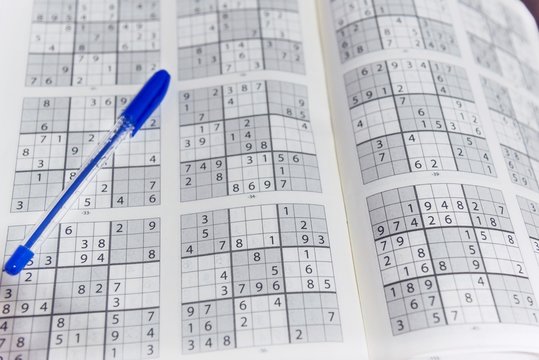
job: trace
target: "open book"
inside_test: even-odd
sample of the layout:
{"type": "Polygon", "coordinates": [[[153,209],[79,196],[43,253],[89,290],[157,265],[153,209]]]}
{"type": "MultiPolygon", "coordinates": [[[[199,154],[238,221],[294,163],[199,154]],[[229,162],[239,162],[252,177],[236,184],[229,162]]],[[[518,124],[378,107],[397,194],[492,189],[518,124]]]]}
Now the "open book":
{"type": "Polygon", "coordinates": [[[0,283],[0,359],[131,359],[146,358],[227,359],[402,359],[497,358],[528,359],[539,357],[539,196],[539,40],[535,23],[520,1],[466,0],[160,0],[36,0],[0,2],[0,103],[2,108],[0,199],[0,253],[5,260],[89,154],[148,76],[161,67],[170,71],[174,79],[166,99],[135,139],[121,146],[20,276],[1,275],[0,283]]]}

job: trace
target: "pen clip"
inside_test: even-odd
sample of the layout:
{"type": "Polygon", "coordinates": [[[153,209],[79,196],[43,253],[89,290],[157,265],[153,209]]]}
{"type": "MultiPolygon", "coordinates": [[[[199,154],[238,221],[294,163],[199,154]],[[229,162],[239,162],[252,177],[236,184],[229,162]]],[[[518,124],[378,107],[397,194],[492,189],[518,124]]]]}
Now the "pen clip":
{"type": "Polygon", "coordinates": [[[128,124],[132,126],[131,138],[133,137],[144,124],[145,122],[159,105],[166,94],[170,81],[170,74],[165,70],[159,70],[148,80],[122,113],[121,116],[123,116],[128,124]]]}

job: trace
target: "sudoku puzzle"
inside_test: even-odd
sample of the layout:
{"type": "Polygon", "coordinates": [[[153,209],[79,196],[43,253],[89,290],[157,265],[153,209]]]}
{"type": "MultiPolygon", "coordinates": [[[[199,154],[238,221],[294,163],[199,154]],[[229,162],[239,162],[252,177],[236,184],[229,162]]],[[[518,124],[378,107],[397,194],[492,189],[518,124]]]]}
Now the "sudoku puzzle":
{"type": "MultiPolygon", "coordinates": [[[[117,117],[130,100],[130,96],[100,96],[96,97],[68,97],[28,98],[24,99],[11,208],[11,212],[44,211],[48,206],[76,174],[82,163],[94,150],[100,140],[108,133],[117,117]]],[[[156,205],[160,203],[160,123],[159,112],[155,112],[137,136],[119,147],[93,181],[78,199],[78,207],[82,209],[135,206],[156,205]]]]}
{"type": "Polygon", "coordinates": [[[418,59],[397,59],[364,65],[345,74],[346,89],[359,160],[364,184],[389,176],[417,171],[431,171],[450,170],[497,176],[494,167],[465,70],[455,65],[418,59]]]}
{"type": "Polygon", "coordinates": [[[418,48],[442,52],[453,55],[458,56],[460,53],[453,27],[448,16],[448,5],[446,0],[433,1],[429,0],[331,0],[332,12],[341,61],[344,62],[366,53],[384,49],[391,49],[395,48],[408,49],[418,48]]]}
{"type": "Polygon", "coordinates": [[[398,188],[373,195],[367,201],[392,330],[395,335],[425,328],[454,324],[513,323],[539,325],[539,310],[523,260],[503,196],[499,190],[478,186],[455,184],[433,184],[398,188]]]}
{"type": "MultiPolygon", "coordinates": [[[[155,358],[159,356],[159,291],[160,225],[159,219],[132,220],[90,223],[63,223],[44,244],[27,268],[17,278],[2,272],[0,285],[0,351],[2,358],[11,359],[125,359],[155,358]]],[[[5,255],[5,260],[23,240],[30,226],[11,226],[8,231],[5,255]]]]}
{"type": "Polygon", "coordinates": [[[537,177],[539,173],[539,146],[537,142],[539,135],[539,124],[534,117],[537,113],[539,106],[526,98],[513,94],[505,87],[493,80],[482,77],[481,81],[491,117],[493,121],[511,180],[517,184],[539,192],[539,186],[537,177]]]}
{"type": "Polygon", "coordinates": [[[277,344],[331,341],[341,341],[340,321],[328,232],[326,225],[324,208],[318,205],[298,204],[280,204],[218,210],[181,216],[182,232],[182,321],[183,353],[193,353],[236,348],[277,344]]]}
{"type": "Polygon", "coordinates": [[[26,86],[72,86],[128,84],[143,83],[151,73],[158,69],[160,61],[160,0],[141,1],[136,0],[35,0],[33,9],[31,35],[26,80],[26,86]]]}
{"type": "Polygon", "coordinates": [[[177,0],[178,12],[177,16],[179,79],[183,80],[239,72],[262,70],[274,70],[298,73],[304,73],[304,60],[300,21],[297,0],[279,0],[275,1],[265,0],[217,0],[185,2],[177,0]]]}
{"type": "Polygon", "coordinates": [[[254,81],[179,92],[181,152],[181,200],[186,201],[253,192],[287,190],[320,192],[321,188],[315,148],[308,109],[307,88],[301,85],[277,81],[254,81]]]}
{"type": "Polygon", "coordinates": [[[495,1],[460,1],[459,7],[467,32],[475,62],[484,68],[503,76],[506,79],[539,95],[539,69],[530,67],[530,64],[535,64],[535,52],[530,50],[532,46],[524,28],[521,19],[509,8],[501,2],[495,1]]]}
{"type": "Polygon", "coordinates": [[[537,261],[539,264],[539,205],[538,203],[523,197],[517,196],[518,203],[523,216],[530,242],[534,252],[537,261]]]}

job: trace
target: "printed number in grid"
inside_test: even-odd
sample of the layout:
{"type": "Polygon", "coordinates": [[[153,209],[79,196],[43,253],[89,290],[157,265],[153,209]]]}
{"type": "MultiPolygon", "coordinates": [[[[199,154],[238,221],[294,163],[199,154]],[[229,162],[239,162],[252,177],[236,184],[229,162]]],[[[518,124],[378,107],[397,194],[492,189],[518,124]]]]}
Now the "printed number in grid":
{"type": "Polygon", "coordinates": [[[481,77],[483,89],[500,144],[511,180],[517,184],[539,192],[539,186],[537,177],[539,173],[539,146],[537,142],[539,135],[539,124],[533,117],[538,105],[517,96],[512,96],[507,88],[493,80],[481,77]]]}
{"type": "Polygon", "coordinates": [[[159,0],[144,1],[136,0],[36,0],[34,3],[26,80],[26,86],[70,86],[132,84],[144,82],[150,74],[157,70],[160,60],[160,5],[159,0]]]}
{"type": "Polygon", "coordinates": [[[342,341],[339,312],[329,239],[323,206],[302,204],[281,204],[225,209],[182,216],[182,336],[184,353],[194,353],[244,347],[273,345],[277,344],[334,341],[342,341]]]}
{"type": "MultiPolygon", "coordinates": [[[[0,353],[2,357],[12,359],[114,359],[155,358],[159,356],[159,291],[160,219],[135,220],[89,223],[71,223],[61,224],[44,244],[29,265],[20,275],[15,277],[2,273],[0,285],[0,353]]],[[[11,226],[8,231],[4,261],[23,240],[31,226],[11,226]]]]}
{"type": "Polygon", "coordinates": [[[537,261],[539,264],[539,205],[538,203],[523,197],[517,196],[517,198],[521,212],[525,222],[527,231],[531,245],[537,261]]]}
{"type": "Polygon", "coordinates": [[[495,323],[515,323],[539,325],[539,310],[504,200],[500,191],[485,187],[455,184],[434,184],[399,188],[379,193],[367,199],[370,216],[392,329],[395,335],[430,327],[457,324],[495,323]]]}
{"type": "Polygon", "coordinates": [[[286,190],[320,192],[321,188],[315,148],[308,109],[307,90],[304,86],[285,82],[273,81],[254,81],[179,92],[180,113],[181,199],[185,201],[253,192],[286,190]]]}
{"type": "Polygon", "coordinates": [[[484,136],[482,126],[465,70],[460,67],[445,63],[416,59],[398,59],[389,61],[368,64],[353,70],[345,74],[346,89],[357,150],[364,184],[382,178],[408,172],[449,170],[469,172],[492,176],[496,174],[487,142],[484,136]]]}
{"type": "Polygon", "coordinates": [[[186,3],[181,0],[177,0],[178,12],[177,16],[179,79],[183,80],[239,72],[262,70],[274,70],[298,73],[304,73],[304,60],[300,20],[297,0],[281,0],[277,1],[261,0],[220,1],[216,0],[186,3]]]}
{"type": "Polygon", "coordinates": [[[332,0],[331,5],[333,18],[341,60],[343,62],[369,52],[392,48],[411,49],[417,48],[437,51],[459,56],[459,49],[449,13],[449,6],[447,0],[398,0],[332,0]]]}
{"type": "Polygon", "coordinates": [[[530,66],[530,64],[535,64],[535,52],[530,50],[531,46],[522,22],[514,12],[502,3],[497,1],[479,2],[471,4],[461,2],[460,9],[467,32],[472,52],[477,64],[502,76],[517,85],[525,87],[530,91],[539,94],[539,70],[530,66]]]}
{"type": "MultiPolygon", "coordinates": [[[[117,117],[130,100],[130,96],[103,96],[99,97],[74,97],[24,98],[11,210],[12,212],[41,211],[47,207],[76,174],[82,163],[92,152],[99,142],[109,131],[117,117]]],[[[108,162],[80,197],[78,201],[78,208],[99,208],[155,205],[160,203],[160,122],[159,113],[155,112],[137,136],[121,145],[108,162]]]]}

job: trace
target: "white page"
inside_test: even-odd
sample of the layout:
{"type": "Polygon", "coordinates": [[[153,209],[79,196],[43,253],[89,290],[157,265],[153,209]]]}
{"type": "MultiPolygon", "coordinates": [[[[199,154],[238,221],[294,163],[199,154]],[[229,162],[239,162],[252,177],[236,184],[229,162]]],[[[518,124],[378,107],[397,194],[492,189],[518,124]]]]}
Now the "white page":
{"type": "MultiPolygon", "coordinates": [[[[331,97],[331,109],[339,159],[339,164],[355,258],[355,263],[369,347],[370,356],[377,359],[424,358],[461,358],[466,355],[477,359],[483,353],[484,357],[492,358],[493,354],[488,352],[500,352],[499,357],[516,357],[518,352],[524,358],[534,358],[539,350],[536,345],[538,329],[536,325],[530,324],[533,320],[526,316],[520,320],[528,325],[515,325],[515,313],[526,310],[503,309],[505,292],[516,295],[510,291],[491,289],[490,300],[488,293],[477,291],[483,287],[471,285],[481,281],[476,272],[473,278],[466,274],[478,271],[495,273],[506,265],[495,264],[494,259],[508,256],[501,253],[490,253],[494,247],[500,250],[508,244],[491,245],[487,243],[466,243],[463,238],[454,237],[443,221],[458,223],[461,232],[467,227],[478,227],[475,219],[468,216],[476,215],[471,199],[446,199],[450,204],[445,214],[443,209],[444,192],[450,191],[453,196],[463,196],[460,185],[450,189],[445,186],[434,188],[435,199],[429,198],[428,189],[424,184],[468,184],[473,186],[465,188],[466,196],[470,197],[477,186],[502,190],[505,202],[504,209],[510,216],[511,223],[518,243],[518,248],[512,247],[513,258],[526,267],[526,285],[535,295],[538,290],[538,270],[533,248],[533,242],[529,240],[516,199],[517,194],[525,198],[537,202],[537,192],[531,191],[523,185],[513,185],[512,172],[507,166],[497,136],[513,133],[501,126],[495,127],[484,96],[480,76],[499,81],[512,92],[511,99],[523,99],[537,102],[532,93],[526,90],[523,84],[514,85],[519,78],[510,72],[511,66],[501,67],[499,76],[482,65],[476,64],[468,41],[467,28],[474,34],[479,31],[481,23],[477,20],[466,23],[460,8],[467,6],[456,1],[446,1],[446,8],[443,12],[436,8],[440,2],[420,1],[400,3],[404,5],[393,4],[394,8],[388,7],[372,9],[372,1],[350,1],[338,2],[320,1],[320,14],[324,47],[329,86],[331,97]],[[352,122],[349,106],[355,100],[347,97],[344,75],[358,68],[357,78],[368,77],[368,71],[373,71],[377,67],[367,68],[367,64],[386,61],[393,79],[407,76],[393,81],[403,85],[402,92],[405,101],[409,101],[410,93],[415,93],[419,95],[414,112],[420,107],[427,112],[427,124],[433,127],[421,134],[434,135],[437,119],[441,120],[443,129],[436,133],[439,137],[438,148],[428,145],[430,138],[420,138],[421,150],[425,153],[417,153],[417,140],[420,132],[414,132],[414,126],[420,130],[421,113],[414,118],[418,121],[405,123],[404,119],[412,118],[412,113],[404,113],[402,106],[397,114],[394,109],[402,99],[399,93],[395,96],[387,96],[388,102],[384,104],[385,113],[381,115],[375,104],[367,120],[359,115],[358,109],[365,103],[380,104],[380,99],[385,97],[384,89],[394,93],[399,91],[398,85],[385,87],[384,76],[380,75],[375,81],[378,86],[371,95],[366,92],[373,89],[372,83],[365,81],[353,90],[358,96],[358,106],[353,115],[356,122],[352,122]],[[410,215],[407,225],[410,231],[400,230],[393,238],[395,252],[383,249],[383,241],[391,238],[385,236],[390,229],[384,224],[384,233],[376,238],[376,247],[373,238],[378,225],[373,227],[370,220],[371,215],[380,222],[384,217],[383,209],[369,212],[367,198],[384,191],[386,198],[390,202],[389,189],[405,188],[409,191],[415,191],[422,199],[418,202],[412,192],[410,203],[417,212],[421,206],[423,220],[410,215]],[[483,157],[481,171],[488,170],[487,165],[494,166],[498,177],[481,174],[472,172],[463,165],[472,164],[463,162],[457,164],[454,159],[458,158],[455,152],[460,145],[453,143],[440,145],[443,138],[449,138],[451,132],[458,132],[472,136],[473,142],[477,145],[483,137],[489,145],[488,161],[483,157]],[[462,91],[466,87],[448,86],[449,94],[441,93],[442,87],[447,85],[436,83],[439,79],[433,77],[440,75],[444,81],[449,78],[447,73],[433,75],[430,70],[423,73],[429,75],[419,80],[417,70],[423,60],[428,60],[428,66],[436,70],[434,63],[453,64],[466,70],[470,85],[471,93],[462,91]],[[394,133],[408,145],[387,152],[387,143],[383,143],[379,152],[373,148],[374,155],[380,155],[383,151],[388,157],[393,156],[391,161],[377,159],[375,171],[369,173],[366,169],[374,165],[366,161],[366,150],[359,151],[364,158],[362,168],[358,160],[357,144],[366,143],[373,138],[387,139],[386,134],[394,133]],[[454,119],[447,107],[448,98],[460,98],[460,103],[466,103],[466,99],[474,101],[481,124],[474,124],[469,112],[466,116],[469,125],[476,125],[480,130],[480,134],[470,132],[476,129],[471,126],[465,129],[462,124],[457,122],[458,129],[446,130],[451,128],[451,123],[454,119]],[[453,39],[458,43],[460,51],[455,53],[446,35],[441,41],[423,41],[432,29],[424,26],[416,17],[418,10],[421,15],[420,20],[436,18],[438,22],[430,22],[436,24],[446,23],[453,28],[453,39]],[[407,286],[420,276],[423,262],[427,267],[423,268],[428,276],[422,276],[418,279],[434,281],[436,283],[422,283],[423,289],[421,294],[417,297],[417,291],[413,290],[411,295],[397,295],[395,301],[391,297],[391,285],[394,281],[397,285],[401,283],[407,286]],[[332,5],[343,5],[344,9],[338,14],[338,18],[354,24],[349,27],[346,43],[336,41],[335,29],[332,17],[332,5]],[[411,70],[391,71],[392,61],[402,59],[420,59],[411,70]],[[432,233],[431,225],[423,226],[431,214],[439,217],[434,218],[432,226],[440,228],[446,238],[440,237],[441,233],[432,233]],[[442,104],[437,101],[430,104],[428,109],[424,105],[426,100],[423,96],[445,102],[443,116],[438,112],[442,104]],[[354,129],[362,118],[366,130],[355,140],[354,129]],[[419,169],[411,170],[418,160],[417,167],[433,166],[432,160],[436,160],[438,167],[425,171],[419,169]],[[428,230],[412,232],[415,227],[411,223],[415,217],[421,222],[416,227],[428,230]],[[475,252],[478,245],[485,253],[478,257],[473,257],[470,253],[475,252]],[[408,253],[401,252],[397,255],[398,245],[401,241],[408,253]],[[484,261],[477,264],[479,270],[473,270],[472,258],[484,261]],[[345,50],[349,51],[349,59],[341,63],[340,53],[346,57],[345,50]],[[472,308],[466,305],[467,297],[469,292],[469,301],[478,307],[472,308]],[[487,312],[494,310],[493,306],[497,308],[499,313],[493,316],[487,312]],[[464,245],[471,245],[473,250],[465,252],[464,245]],[[388,308],[386,294],[389,301],[393,301],[394,307],[388,308]],[[469,264],[458,264],[458,256],[469,264]],[[412,126],[408,131],[402,131],[401,126],[412,126]],[[431,213],[428,209],[435,206],[439,209],[431,213]],[[461,247],[457,254],[452,246],[461,247]],[[428,292],[429,288],[436,289],[435,294],[428,292]],[[387,168],[382,168],[388,163],[394,166],[387,168]],[[493,292],[498,302],[494,305],[493,292]],[[398,240],[399,233],[403,236],[403,240],[398,240]],[[397,272],[394,263],[400,264],[397,272]],[[364,74],[360,74],[362,69],[367,69],[364,74]],[[464,207],[459,215],[459,206],[464,207]],[[406,276],[405,271],[410,271],[410,276],[406,276]],[[385,292],[382,281],[386,281],[385,292]],[[385,125],[376,128],[374,124],[385,125]],[[362,41],[367,37],[371,42],[362,41]],[[408,152],[401,154],[405,147],[408,152]],[[434,326],[437,322],[445,325],[434,326]],[[372,16],[378,13],[377,20],[372,16]],[[368,20],[358,22],[359,18],[368,20]],[[415,141],[409,139],[413,134],[415,141]],[[443,44],[445,50],[440,52],[443,44]],[[380,35],[384,41],[382,46],[380,35]],[[446,272],[440,268],[442,264],[446,272]],[[379,171],[386,171],[385,175],[379,171]],[[393,176],[391,172],[399,174],[393,176]],[[381,269],[385,270],[381,276],[381,269]],[[415,36],[414,41],[409,40],[415,36]],[[461,166],[457,172],[457,166],[461,166]],[[507,315],[513,311],[513,315],[507,315]]],[[[517,2],[501,2],[508,10],[500,10],[496,2],[484,1],[468,1],[472,4],[481,3],[490,17],[503,18],[508,14],[514,13],[516,18],[522,18],[518,23],[525,30],[525,34],[529,39],[530,46],[514,53],[518,58],[528,51],[530,59],[537,55],[537,32],[534,23],[529,14],[525,13],[523,6],[517,2]]],[[[404,205],[401,210],[386,207],[385,211],[393,211],[394,216],[398,217],[399,211],[403,211],[407,214],[408,205],[404,205]]],[[[506,63],[511,56],[496,48],[497,57],[503,57],[506,63]]],[[[528,123],[525,119],[534,118],[530,113],[524,118],[525,111],[521,111],[522,123],[528,123]]],[[[528,228],[532,230],[533,219],[528,209],[528,228]]],[[[498,286],[496,275],[491,274],[487,277],[498,286]]],[[[380,201],[371,198],[371,206],[376,207],[380,201]]],[[[531,209],[533,205],[521,200],[524,207],[531,209]]],[[[528,64],[532,69],[536,67],[522,59],[521,63],[528,64]]],[[[529,308],[536,308],[536,296],[532,298],[534,305],[529,308]]],[[[493,242],[491,234],[484,242],[493,242]]],[[[396,65],[401,68],[407,62],[400,62],[396,65]]],[[[508,268],[500,273],[513,273],[508,268]]],[[[403,227],[403,221],[397,218],[393,220],[400,221],[399,225],[403,227]]],[[[518,182],[522,183],[524,177],[517,177],[518,182]]],[[[518,294],[519,301],[525,298],[522,294],[518,294]]],[[[451,135],[452,140],[458,139],[458,135],[451,135]]],[[[380,7],[384,3],[375,1],[380,7]]],[[[481,237],[481,230],[475,229],[481,237]]],[[[521,79],[533,75],[529,73],[521,79]]],[[[511,32],[502,30],[513,36],[511,32]]],[[[534,142],[530,138],[529,145],[534,142]]],[[[493,108],[495,101],[490,103],[493,108]]],[[[453,66],[451,72],[457,69],[453,66]]],[[[400,196],[406,196],[405,191],[400,196]]],[[[487,191],[483,188],[479,192],[487,191]]],[[[469,149],[464,148],[467,154],[469,149]]]]}
{"type": "MultiPolygon", "coordinates": [[[[331,127],[320,45],[318,35],[315,7],[314,2],[300,2],[299,12],[301,29],[293,29],[294,22],[290,20],[281,23],[289,31],[300,31],[303,41],[302,56],[305,60],[305,74],[286,71],[265,70],[247,71],[250,66],[256,68],[256,61],[242,63],[248,67],[228,74],[215,74],[209,77],[178,81],[178,70],[185,62],[178,61],[178,39],[177,26],[179,6],[173,1],[162,0],[154,18],[150,17],[142,21],[143,32],[147,37],[143,45],[150,48],[157,43],[157,49],[151,49],[146,62],[141,63],[149,68],[157,55],[161,60],[157,63],[171,73],[172,80],[168,95],[159,110],[160,120],[160,130],[141,130],[147,140],[144,149],[138,148],[142,155],[129,158],[134,164],[133,169],[151,164],[151,154],[156,156],[160,176],[156,178],[146,175],[143,180],[144,190],[138,189],[141,194],[133,195],[138,190],[126,191],[125,199],[118,193],[107,193],[101,197],[95,197],[95,190],[90,190],[80,200],[80,208],[71,211],[63,221],[62,236],[60,240],[61,256],[56,256],[57,237],[47,242],[48,254],[53,254],[57,263],[66,265],[61,274],[71,271],[78,272],[85,267],[84,263],[91,260],[96,265],[101,261],[100,238],[104,237],[108,256],[114,256],[115,252],[128,256],[128,250],[123,251],[111,249],[120,241],[132,239],[136,242],[142,237],[144,245],[128,245],[131,256],[144,256],[143,262],[150,264],[131,266],[124,275],[121,265],[108,265],[109,257],[105,257],[107,271],[104,275],[94,268],[90,279],[82,278],[70,281],[68,276],[65,286],[60,290],[56,276],[47,279],[47,284],[43,285],[38,279],[45,278],[44,272],[60,274],[56,267],[31,271],[33,279],[37,277],[36,286],[47,295],[40,296],[25,289],[24,298],[16,301],[10,296],[22,286],[11,285],[17,279],[9,278],[4,274],[2,278],[2,306],[9,303],[9,312],[5,315],[10,319],[17,318],[19,326],[14,330],[11,323],[7,327],[7,335],[1,353],[14,357],[20,354],[25,357],[36,358],[63,358],[75,356],[82,358],[151,358],[159,355],[163,358],[185,356],[195,358],[209,358],[211,353],[201,353],[197,355],[187,355],[188,338],[195,336],[187,333],[189,319],[182,319],[182,299],[186,297],[182,292],[182,245],[186,240],[180,237],[180,217],[187,214],[224,209],[233,209],[249,206],[265,206],[265,209],[276,209],[276,204],[308,204],[320,214],[321,205],[325,213],[328,237],[324,239],[324,245],[318,250],[323,256],[332,255],[324,262],[302,262],[302,266],[310,265],[310,269],[317,271],[319,266],[325,273],[320,275],[320,283],[316,286],[323,286],[325,280],[331,281],[330,296],[338,300],[338,310],[317,308],[315,303],[313,310],[304,310],[305,305],[301,305],[296,311],[316,311],[320,317],[331,316],[325,323],[317,323],[316,318],[305,317],[306,321],[314,321],[315,325],[296,328],[278,323],[273,332],[269,331],[270,337],[251,346],[240,338],[236,338],[238,349],[221,352],[214,352],[214,357],[267,356],[283,358],[323,358],[329,351],[340,357],[366,358],[367,351],[354,274],[344,209],[339,181],[331,127]],[[322,191],[269,191],[265,192],[245,191],[241,194],[193,201],[181,201],[181,164],[180,149],[185,138],[184,129],[180,130],[178,117],[179,111],[179,92],[195,89],[238,83],[265,81],[295,83],[307,91],[312,137],[320,176],[319,185],[322,191]],[[302,336],[297,340],[305,343],[270,346],[273,340],[271,336],[277,336],[282,330],[290,332],[290,338],[284,343],[291,342],[299,329],[302,336]],[[144,222],[140,221],[128,223],[137,233],[143,228],[145,235],[131,233],[127,236],[112,232],[120,224],[126,225],[125,221],[135,219],[151,219],[144,222]],[[80,318],[72,314],[83,306],[95,311],[93,317],[80,318]],[[29,320],[37,316],[22,318],[24,311],[42,314],[39,321],[34,319],[35,329],[28,328],[29,320]],[[67,237],[78,223],[101,223],[97,225],[79,225],[80,229],[76,229],[77,240],[67,237]],[[96,289],[103,285],[108,290],[107,297],[100,296],[96,289]],[[94,291],[91,305],[84,305],[90,299],[86,294],[87,287],[94,291]],[[92,243],[93,251],[89,253],[84,251],[88,238],[92,243]],[[135,314],[133,308],[137,302],[142,302],[144,308],[135,314]],[[119,208],[119,201],[132,202],[131,206],[119,208]],[[158,37],[150,28],[153,23],[157,23],[158,37]],[[116,301],[120,302],[123,311],[114,311],[116,301]],[[140,269],[153,270],[153,274],[139,273],[140,269]],[[122,317],[116,318],[124,313],[131,314],[128,321],[122,317]],[[122,291],[134,293],[117,295],[120,300],[116,300],[116,292],[122,291]],[[160,191],[154,189],[152,181],[158,181],[160,191]],[[57,306],[56,314],[51,315],[50,310],[51,306],[57,306]],[[64,254],[64,248],[74,246],[69,254],[64,254]],[[72,291],[82,291],[82,301],[72,291]],[[140,324],[128,322],[141,316],[140,324]],[[31,303],[30,310],[25,310],[25,301],[31,303]],[[89,208],[83,208],[87,197],[90,204],[89,208]],[[155,223],[159,226],[160,236],[156,234],[155,223]],[[160,131],[160,139],[155,138],[155,131],[160,131]],[[46,303],[46,308],[39,312],[39,307],[46,303]],[[158,198],[157,205],[143,206],[152,204],[158,198]],[[33,304],[34,297],[41,302],[33,304]],[[326,245],[329,237],[330,250],[326,245]],[[159,254],[158,263],[154,254],[159,254]],[[328,268],[333,272],[331,277],[328,272],[328,268]],[[17,313],[13,312],[13,307],[17,307],[17,313]],[[110,208],[109,202],[117,207],[110,208]],[[160,237],[160,245],[155,241],[160,237]],[[324,335],[325,339],[320,339],[320,334],[324,335]],[[117,275],[119,280],[112,281],[117,275]],[[120,283],[118,291],[116,281],[120,283]],[[118,327],[118,320],[122,326],[118,327]],[[107,345],[103,346],[105,340],[107,345]]],[[[140,86],[135,80],[133,84],[115,85],[116,82],[127,81],[118,75],[114,81],[114,72],[122,66],[127,66],[118,59],[115,65],[111,63],[103,65],[97,70],[97,76],[86,76],[85,70],[78,62],[82,61],[82,57],[73,57],[70,64],[65,65],[71,71],[82,71],[81,77],[58,77],[54,73],[49,81],[47,75],[27,76],[27,65],[30,42],[39,40],[32,38],[32,2],[15,2],[8,4],[2,3],[2,21],[0,25],[0,39],[14,55],[3,57],[0,72],[4,81],[0,89],[6,122],[1,135],[0,149],[4,155],[5,174],[0,177],[0,195],[2,206],[0,210],[0,234],[10,234],[11,250],[21,239],[25,230],[20,225],[31,224],[36,221],[41,214],[46,202],[51,200],[52,196],[40,202],[32,200],[41,190],[35,186],[31,197],[22,184],[15,181],[15,172],[22,173],[25,169],[23,165],[25,148],[20,139],[21,119],[31,112],[30,106],[23,102],[23,98],[41,98],[72,97],[69,108],[72,126],[90,126],[88,119],[92,116],[97,120],[112,122],[110,115],[115,113],[114,108],[106,100],[108,96],[113,100],[115,95],[127,95],[135,93],[140,86]],[[81,97],[88,99],[100,96],[102,102],[99,115],[86,113],[81,97]],[[85,83],[80,86],[69,86],[71,81],[85,83]],[[29,207],[36,211],[17,211],[20,205],[25,210],[29,207]],[[74,122],[77,116],[82,117],[86,122],[74,122]],[[37,82],[45,86],[34,86],[31,82],[37,82]],[[56,86],[59,81],[64,81],[64,86],[56,86]],[[17,198],[12,203],[12,197],[15,192],[17,198]],[[17,204],[19,200],[23,201],[22,205],[17,204]]],[[[90,22],[109,13],[115,14],[115,7],[104,7],[103,3],[89,2],[85,5],[80,1],[77,7],[79,23],[84,22],[81,13],[86,12],[90,22]]],[[[132,50],[128,46],[142,46],[134,37],[130,39],[128,34],[138,21],[128,21],[128,13],[125,18],[111,20],[120,35],[126,33],[127,49],[122,49],[128,53],[132,50]]],[[[117,190],[121,186],[131,186],[136,183],[140,185],[141,181],[127,181],[122,184],[105,177],[100,180],[98,175],[98,185],[114,186],[117,190]]],[[[294,284],[294,279],[281,277],[279,286],[294,284]]],[[[225,335],[217,339],[223,342],[228,333],[209,332],[209,336],[225,335]]],[[[287,310],[277,314],[276,321],[282,321],[282,314],[291,315],[287,310]]],[[[49,123],[41,119],[37,126],[44,126],[48,130],[49,123]]],[[[229,4],[223,1],[218,3],[222,6],[237,6],[235,2],[229,4]]],[[[64,146],[66,151],[73,151],[77,153],[82,150],[64,146]]],[[[252,7],[252,2],[240,2],[240,6],[252,7]]],[[[5,255],[5,243],[1,242],[0,253],[5,255]]],[[[236,307],[246,297],[237,296],[236,307]]],[[[235,320],[239,328],[242,320],[239,314],[235,320]]],[[[281,257],[280,269],[286,271],[284,261],[281,257]]],[[[250,318],[250,323],[255,328],[258,320],[250,318]]],[[[224,328],[223,324],[213,322],[211,326],[224,328]]],[[[47,262],[46,254],[35,258],[47,262]]],[[[139,72],[126,75],[143,77],[139,72]]],[[[262,313],[262,318],[268,318],[270,312],[262,313]]],[[[93,131],[83,128],[85,136],[93,131]]],[[[145,8],[145,15],[151,14],[152,10],[145,8]]],[[[249,56],[256,57],[256,47],[249,56]]],[[[242,50],[239,46],[235,51],[237,56],[242,50]]],[[[205,28],[211,34],[216,28],[205,28]]],[[[307,278],[303,277],[305,286],[309,286],[307,278]]],[[[231,64],[240,67],[240,60],[231,64]]],[[[295,267],[293,259],[287,266],[295,267]]],[[[260,180],[256,186],[263,186],[264,182],[260,180]]],[[[314,244],[314,238],[310,238],[308,244],[314,244]]],[[[275,224],[275,219],[267,219],[270,223],[275,224]]],[[[319,227],[322,219],[315,219],[319,227]]],[[[47,154],[43,159],[52,160],[47,154]]],[[[196,40],[204,43],[204,37],[196,40]]],[[[39,161],[39,155],[31,155],[39,161]]],[[[287,295],[283,298],[290,299],[292,295],[287,295]]],[[[208,334],[202,332],[201,339],[208,334]]],[[[181,156],[188,152],[181,150],[181,156]]],[[[17,296],[24,296],[21,290],[17,296]]],[[[114,101],[122,102],[121,97],[114,101]]],[[[305,250],[299,247],[290,249],[305,250]]],[[[286,253],[288,250],[277,247],[286,253]]],[[[57,111],[63,110],[55,105],[57,111]]],[[[45,34],[39,34],[50,40],[45,34]]],[[[260,11],[259,16],[266,16],[260,11]]],[[[40,172],[33,168],[33,173],[40,172]]],[[[314,247],[305,249],[313,251],[314,247]]],[[[67,173],[64,166],[62,172],[67,173]]],[[[253,333],[252,327],[247,329],[253,333]]],[[[125,2],[119,5],[127,6],[125,2]]],[[[63,29],[68,32],[73,29],[63,29]]],[[[180,31],[190,31],[183,28],[180,31]]],[[[230,257],[234,251],[229,251],[230,257]]],[[[258,334],[264,334],[258,329],[258,334]]],[[[51,265],[42,263],[46,267],[51,265]]]]}

